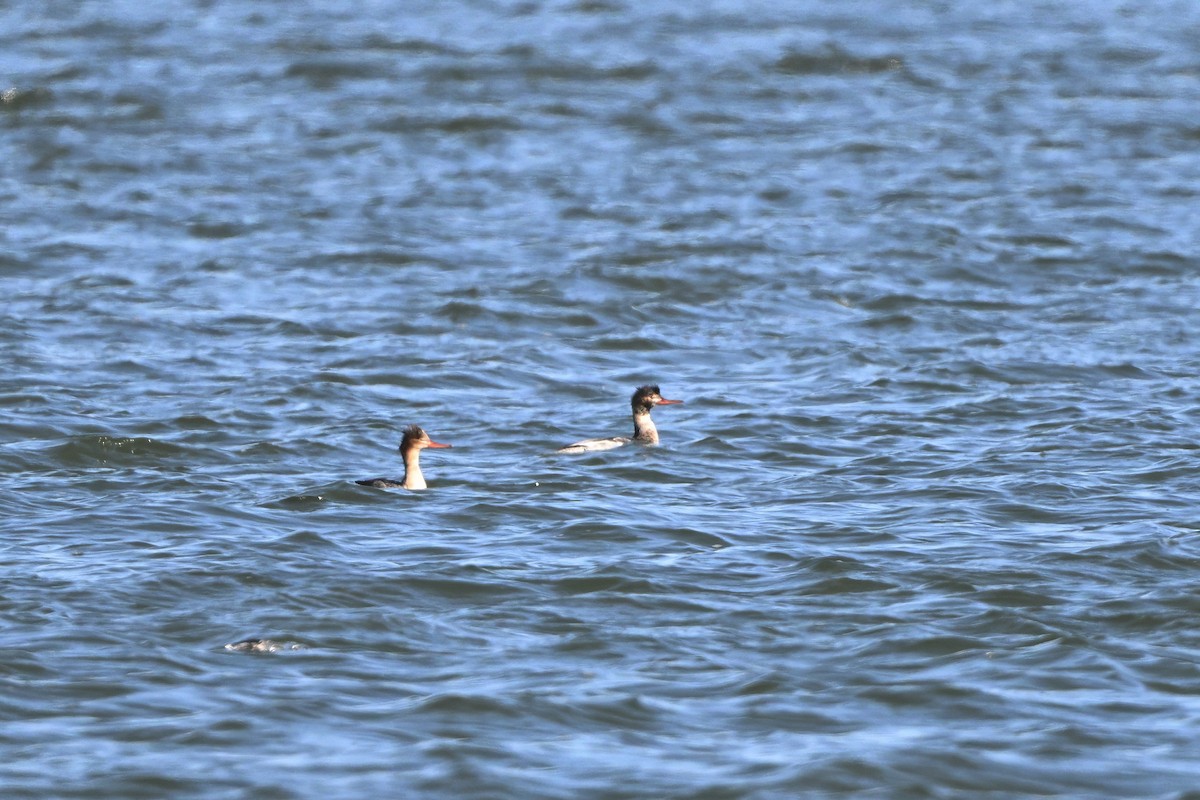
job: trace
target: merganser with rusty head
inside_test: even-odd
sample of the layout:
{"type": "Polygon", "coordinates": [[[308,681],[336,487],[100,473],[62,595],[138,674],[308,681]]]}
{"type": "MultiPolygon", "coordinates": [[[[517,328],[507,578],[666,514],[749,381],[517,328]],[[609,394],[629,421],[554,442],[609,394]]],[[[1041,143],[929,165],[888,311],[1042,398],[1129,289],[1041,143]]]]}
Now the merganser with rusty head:
{"type": "Polygon", "coordinates": [[[630,437],[619,437],[599,438],[584,440],[559,449],[557,453],[572,454],[608,450],[633,442],[645,444],[658,444],[660,440],[656,427],[650,415],[654,406],[682,404],[682,400],[663,399],[658,385],[644,385],[637,388],[631,398],[632,413],[634,425],[634,435],[630,437]]]}
{"type": "Polygon", "coordinates": [[[453,445],[433,441],[420,426],[413,424],[405,428],[399,449],[405,465],[405,473],[403,479],[398,481],[386,478],[378,478],[354,481],[358,484],[378,488],[402,488],[410,490],[423,490],[428,488],[419,464],[420,451],[426,448],[449,448],[453,445]]]}

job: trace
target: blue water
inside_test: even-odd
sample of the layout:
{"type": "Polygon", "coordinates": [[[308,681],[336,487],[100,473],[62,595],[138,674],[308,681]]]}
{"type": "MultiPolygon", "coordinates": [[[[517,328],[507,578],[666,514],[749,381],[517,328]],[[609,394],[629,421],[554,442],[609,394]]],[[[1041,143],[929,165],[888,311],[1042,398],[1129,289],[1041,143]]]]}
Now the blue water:
{"type": "Polygon", "coordinates": [[[766,3],[566,2],[141,4],[118,2],[0,5],[0,468],[0,795],[6,798],[420,798],[1197,797],[1200,694],[1197,479],[1197,190],[1200,183],[1200,7],[1189,3],[766,3]],[[629,393],[645,382],[686,403],[654,411],[663,444],[565,458],[553,450],[588,436],[630,435],[629,393]],[[423,453],[427,492],[372,489],[353,480],[404,473],[396,445],[410,422],[454,448],[423,453]],[[224,645],[258,637],[278,642],[277,652],[233,652],[224,645]]]}

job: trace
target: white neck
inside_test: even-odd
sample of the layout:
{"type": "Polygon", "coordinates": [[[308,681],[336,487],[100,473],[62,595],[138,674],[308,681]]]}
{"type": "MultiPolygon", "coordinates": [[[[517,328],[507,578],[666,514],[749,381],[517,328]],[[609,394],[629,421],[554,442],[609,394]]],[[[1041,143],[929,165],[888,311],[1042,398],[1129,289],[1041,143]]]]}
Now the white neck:
{"type": "Polygon", "coordinates": [[[405,466],[405,473],[404,480],[402,484],[403,488],[411,490],[423,490],[428,487],[422,473],[419,462],[420,448],[414,447],[402,454],[405,466]]]}
{"type": "Polygon", "coordinates": [[[633,413],[634,429],[634,439],[643,442],[653,444],[659,443],[659,436],[655,425],[652,420],[648,410],[635,409],[633,413]]]}

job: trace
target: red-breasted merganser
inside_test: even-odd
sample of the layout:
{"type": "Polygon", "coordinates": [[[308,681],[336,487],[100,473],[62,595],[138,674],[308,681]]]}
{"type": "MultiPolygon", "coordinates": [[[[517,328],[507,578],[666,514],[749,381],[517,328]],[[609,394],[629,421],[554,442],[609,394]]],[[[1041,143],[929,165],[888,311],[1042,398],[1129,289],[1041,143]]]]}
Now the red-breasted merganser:
{"type": "Polygon", "coordinates": [[[683,400],[673,400],[662,398],[658,385],[644,385],[637,388],[631,398],[632,413],[634,425],[634,435],[630,437],[617,437],[589,439],[572,444],[557,450],[558,453],[581,453],[612,449],[633,442],[656,445],[659,441],[659,435],[650,415],[652,408],[658,405],[667,405],[682,404],[683,400]]]}
{"type": "Polygon", "coordinates": [[[422,490],[428,488],[419,464],[420,451],[426,448],[450,448],[451,445],[432,441],[422,428],[414,424],[405,428],[399,449],[402,455],[405,466],[405,475],[401,481],[385,478],[377,478],[365,480],[356,480],[357,484],[379,488],[402,488],[412,490],[422,490]]]}

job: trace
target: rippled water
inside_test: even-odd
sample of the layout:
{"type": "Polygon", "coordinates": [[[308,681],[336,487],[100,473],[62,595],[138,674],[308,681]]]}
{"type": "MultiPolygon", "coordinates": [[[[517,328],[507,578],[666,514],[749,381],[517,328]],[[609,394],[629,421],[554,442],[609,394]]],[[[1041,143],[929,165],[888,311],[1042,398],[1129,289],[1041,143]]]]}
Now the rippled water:
{"type": "Polygon", "coordinates": [[[0,462],[8,479],[0,519],[0,790],[5,798],[316,797],[671,798],[1060,796],[1197,797],[1200,694],[1197,479],[1196,199],[1200,180],[1200,6],[1187,2],[590,2],[208,2],[118,3],[0,4],[0,277],[0,462]],[[554,448],[588,436],[629,434],[628,395],[646,381],[687,403],[655,412],[664,445],[564,458],[554,448]],[[455,449],[425,452],[426,493],[360,488],[354,479],[401,474],[398,435],[412,421],[455,449]],[[280,652],[232,652],[224,644],[262,636],[282,643],[280,652]]]}

